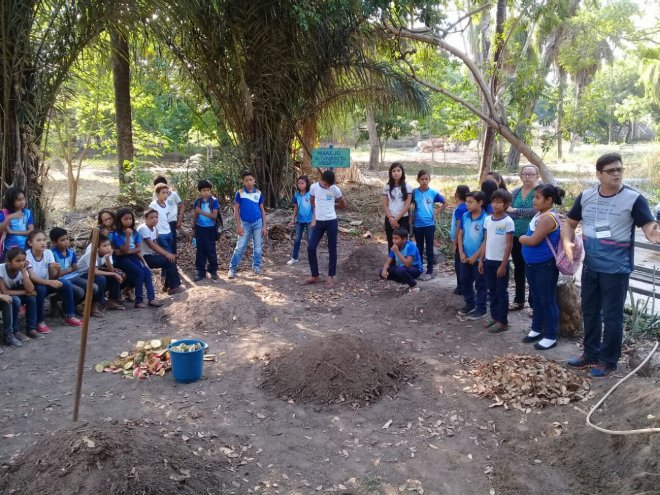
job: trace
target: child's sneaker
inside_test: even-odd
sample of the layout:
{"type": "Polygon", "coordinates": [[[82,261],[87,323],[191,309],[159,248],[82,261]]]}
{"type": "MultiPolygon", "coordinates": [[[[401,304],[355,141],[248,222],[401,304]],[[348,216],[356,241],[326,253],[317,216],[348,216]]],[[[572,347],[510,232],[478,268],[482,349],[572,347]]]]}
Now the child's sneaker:
{"type": "Polygon", "coordinates": [[[469,320],[478,320],[486,316],[487,314],[486,310],[475,310],[467,316],[468,321],[469,320]]]}
{"type": "Polygon", "coordinates": [[[22,342],[24,342],[29,341],[29,337],[24,333],[19,331],[14,333],[15,338],[22,342]]]}
{"type": "Polygon", "coordinates": [[[416,294],[420,292],[420,288],[417,286],[413,286],[408,289],[407,295],[412,295],[416,294]]]}
{"type": "Polygon", "coordinates": [[[460,309],[457,313],[460,316],[465,316],[469,315],[475,311],[477,307],[469,305],[465,305],[464,307],[460,309]]]}
{"type": "Polygon", "coordinates": [[[210,275],[212,282],[218,282],[219,280],[218,274],[216,273],[214,273],[210,275]]]}
{"type": "Polygon", "coordinates": [[[263,272],[262,268],[257,266],[258,267],[254,267],[253,270],[256,275],[263,275],[263,272]]]}
{"type": "Polygon", "coordinates": [[[27,331],[27,336],[33,339],[42,339],[45,337],[35,329],[31,329],[27,331]]]}
{"type": "Polygon", "coordinates": [[[428,281],[434,278],[434,274],[424,273],[419,278],[420,281],[428,281]]]}
{"type": "Polygon", "coordinates": [[[18,339],[12,334],[12,335],[7,336],[5,342],[8,346],[17,348],[22,347],[22,342],[18,339]]]}
{"type": "Polygon", "coordinates": [[[82,327],[83,325],[82,321],[75,317],[76,316],[71,316],[64,319],[64,323],[69,326],[76,327],[82,327]]]}
{"type": "Polygon", "coordinates": [[[300,261],[297,259],[291,258],[286,264],[290,266],[298,263],[300,261]]]}
{"type": "Polygon", "coordinates": [[[42,322],[42,323],[37,324],[36,330],[41,334],[47,334],[51,333],[51,331],[50,327],[46,324],[42,322]]]}
{"type": "Polygon", "coordinates": [[[196,274],[194,278],[193,277],[193,282],[197,282],[201,281],[205,279],[205,275],[200,274],[196,274]]]}
{"type": "Polygon", "coordinates": [[[235,279],[236,277],[236,271],[232,269],[229,269],[228,272],[228,279],[235,279]]]}

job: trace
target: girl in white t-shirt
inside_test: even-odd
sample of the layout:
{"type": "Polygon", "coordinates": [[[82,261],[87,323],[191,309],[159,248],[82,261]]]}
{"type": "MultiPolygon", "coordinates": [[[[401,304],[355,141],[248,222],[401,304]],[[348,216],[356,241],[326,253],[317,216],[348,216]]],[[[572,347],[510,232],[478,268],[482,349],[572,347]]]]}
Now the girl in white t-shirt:
{"type": "Polygon", "coordinates": [[[329,260],[328,276],[325,285],[327,289],[333,287],[333,278],[336,273],[337,249],[338,224],[336,209],[343,209],[346,205],[341,190],[335,184],[335,175],[333,171],[327,170],[322,173],[320,181],[312,185],[310,189],[311,202],[314,214],[311,225],[312,229],[312,235],[308,245],[308,257],[311,273],[311,277],[306,280],[306,284],[320,283],[317,253],[317,247],[324,234],[327,233],[329,260]]]}
{"type": "Polygon", "coordinates": [[[27,242],[29,248],[27,252],[27,260],[30,266],[28,270],[29,276],[34,285],[37,294],[36,299],[37,331],[41,333],[49,333],[50,329],[45,322],[44,309],[46,297],[53,293],[58,293],[62,296],[65,316],[64,323],[74,327],[82,327],[82,321],[77,318],[75,312],[75,304],[84,298],[84,290],[72,284],[70,280],[62,279],[54,279],[61,267],[55,260],[52,251],[48,250],[45,232],[36,229],[28,235],[27,242]]]}
{"type": "Polygon", "coordinates": [[[393,230],[401,228],[409,231],[409,213],[412,197],[405,180],[405,172],[402,164],[398,162],[394,162],[390,167],[388,173],[389,178],[388,183],[384,186],[382,196],[382,204],[385,215],[385,230],[389,250],[393,245],[392,234],[393,230]]]}

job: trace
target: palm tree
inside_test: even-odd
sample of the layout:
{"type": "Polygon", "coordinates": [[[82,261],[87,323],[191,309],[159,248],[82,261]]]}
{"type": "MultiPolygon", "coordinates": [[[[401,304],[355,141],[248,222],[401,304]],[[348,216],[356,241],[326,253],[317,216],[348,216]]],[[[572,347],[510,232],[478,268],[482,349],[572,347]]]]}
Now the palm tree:
{"type": "Polygon", "coordinates": [[[424,92],[386,64],[376,62],[368,53],[373,39],[373,27],[369,24],[361,2],[314,2],[313,7],[291,0],[191,0],[185,3],[164,2],[159,13],[159,22],[152,25],[178,57],[219,114],[219,120],[226,122],[235,142],[247,145],[250,154],[245,157],[245,165],[253,170],[269,204],[274,204],[288,183],[293,142],[297,139],[307,147],[315,141],[317,119],[334,109],[351,106],[357,101],[371,101],[387,108],[396,102],[419,109],[424,108],[424,92]]]}
{"type": "Polygon", "coordinates": [[[55,0],[5,0],[0,5],[0,53],[2,94],[0,98],[0,192],[12,185],[24,189],[40,224],[43,219],[42,199],[41,194],[44,176],[43,157],[39,149],[43,139],[48,114],[53,105],[59,89],[71,65],[84,46],[99,34],[102,19],[110,3],[100,0],[59,1],[55,0]]]}

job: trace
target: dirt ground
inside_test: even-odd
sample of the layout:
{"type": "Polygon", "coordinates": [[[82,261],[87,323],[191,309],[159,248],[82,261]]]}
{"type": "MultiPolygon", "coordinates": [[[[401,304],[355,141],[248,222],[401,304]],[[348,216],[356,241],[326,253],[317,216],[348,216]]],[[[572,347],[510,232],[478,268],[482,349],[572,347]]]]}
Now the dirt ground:
{"type": "MultiPolygon", "coordinates": [[[[478,322],[460,322],[455,315],[463,300],[452,294],[454,276],[441,269],[439,278],[421,284],[418,296],[404,295],[376,277],[386,251],[383,243],[342,235],[339,242],[340,264],[334,290],[299,285],[309,272],[304,253],[298,266],[288,267],[290,243],[267,243],[263,277],[242,270],[236,280],[205,281],[185,293],[167,299],[167,308],[113,312],[91,322],[80,418],[94,430],[93,444],[127,422],[136,433],[129,444],[111,451],[135,461],[119,463],[123,469],[148,470],[150,480],[175,479],[182,493],[247,494],[304,494],[327,493],[391,495],[401,493],[452,494],[530,494],[555,495],[658,493],[660,436],[613,437],[585,427],[585,415],[596,399],[524,413],[490,406],[493,401],[469,395],[465,389],[472,383],[465,364],[509,353],[522,354],[536,351],[519,341],[530,325],[525,311],[513,315],[509,333],[488,335],[478,322]],[[347,402],[304,405],[259,388],[267,378],[266,365],[276,357],[320,337],[340,333],[356,336],[414,368],[414,376],[369,404],[347,402]],[[219,360],[205,363],[203,380],[189,385],[177,384],[171,375],[131,381],[109,373],[96,373],[93,366],[133,347],[137,340],[166,337],[202,337],[219,360]],[[205,468],[215,476],[206,476],[204,493],[190,478],[205,468]],[[350,258],[355,251],[361,256],[359,268],[350,258]],[[145,449],[154,433],[162,440],[145,449]]],[[[80,330],[55,324],[53,333],[18,350],[6,348],[0,360],[3,387],[0,396],[0,493],[37,493],[17,484],[42,450],[66,463],[76,431],[60,437],[61,450],[55,449],[49,432],[70,425],[80,330]]],[[[632,378],[596,414],[595,421],[613,430],[660,426],[658,378],[632,378]]],[[[65,470],[46,493],[90,493],[84,474],[100,479],[97,469],[116,476],[107,463],[89,464],[87,471],[77,469],[70,479],[65,470]]],[[[577,342],[565,339],[545,355],[561,361],[579,351],[577,342]]],[[[599,397],[615,382],[615,377],[592,382],[594,397],[599,397]]],[[[151,493],[137,488],[118,493],[151,493]]],[[[322,274],[327,253],[320,250],[322,274]]],[[[231,252],[221,252],[224,267],[231,252]]]]}

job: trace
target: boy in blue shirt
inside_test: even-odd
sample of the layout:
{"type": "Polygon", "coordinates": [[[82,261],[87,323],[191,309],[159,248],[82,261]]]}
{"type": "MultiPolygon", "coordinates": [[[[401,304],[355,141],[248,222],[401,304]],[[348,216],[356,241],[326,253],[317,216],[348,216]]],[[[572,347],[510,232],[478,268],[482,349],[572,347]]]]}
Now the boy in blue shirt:
{"type": "Polygon", "coordinates": [[[462,217],[467,211],[467,207],[465,204],[466,194],[470,192],[468,185],[458,185],[454,195],[457,205],[452,215],[450,231],[450,239],[453,244],[455,275],[456,273],[457,286],[453,293],[457,295],[462,295],[460,272],[460,253],[458,247],[458,242],[456,232],[460,225],[462,217]]]}
{"type": "Polygon", "coordinates": [[[408,285],[409,289],[409,293],[414,293],[419,291],[416,280],[420,275],[423,269],[422,260],[418,250],[415,244],[408,240],[408,230],[400,228],[393,231],[393,245],[390,251],[380,274],[381,278],[408,285]]]}
{"type": "Polygon", "coordinates": [[[234,216],[237,228],[238,240],[230,262],[228,278],[232,279],[236,277],[236,272],[250,240],[253,242],[253,272],[259,276],[263,273],[261,268],[262,246],[263,236],[267,235],[266,216],[265,210],[263,205],[264,199],[260,191],[255,187],[255,176],[251,172],[247,171],[242,174],[243,188],[236,192],[234,202],[234,216]]]}
{"type": "Polygon", "coordinates": [[[211,195],[212,184],[206,180],[200,180],[198,183],[198,190],[201,195],[194,203],[194,211],[192,219],[192,226],[193,234],[196,245],[196,269],[197,273],[194,279],[195,282],[205,279],[207,270],[214,282],[218,280],[218,265],[216,247],[217,234],[216,221],[220,207],[218,200],[211,195]]]}
{"type": "Polygon", "coordinates": [[[484,237],[484,223],[487,215],[482,208],[485,198],[481,191],[466,193],[466,204],[468,212],[463,215],[458,231],[458,245],[461,262],[460,270],[461,276],[461,286],[466,306],[457,312],[459,316],[466,316],[471,320],[477,320],[486,316],[487,287],[484,275],[480,273],[478,268],[484,237]],[[476,289],[476,304],[475,301],[475,287],[476,289]]]}
{"type": "MultiPolygon", "coordinates": [[[[87,284],[86,280],[82,279],[77,270],[78,259],[73,249],[70,248],[70,241],[68,233],[65,229],[59,227],[55,227],[49,231],[49,237],[51,241],[51,250],[55,262],[59,267],[55,278],[59,280],[68,280],[73,286],[74,299],[77,304],[83,300],[85,296],[87,284]]],[[[99,311],[94,311],[92,316],[98,316],[99,311]]]]}
{"type": "Polygon", "coordinates": [[[415,239],[420,256],[423,256],[424,248],[426,244],[426,259],[427,265],[426,272],[419,280],[429,280],[433,277],[435,225],[436,211],[438,215],[447,206],[443,196],[434,190],[429,188],[430,179],[430,173],[424,170],[419,170],[417,180],[420,186],[413,190],[414,218],[413,224],[415,239]],[[435,210],[435,203],[441,203],[440,209],[435,210]]]}

